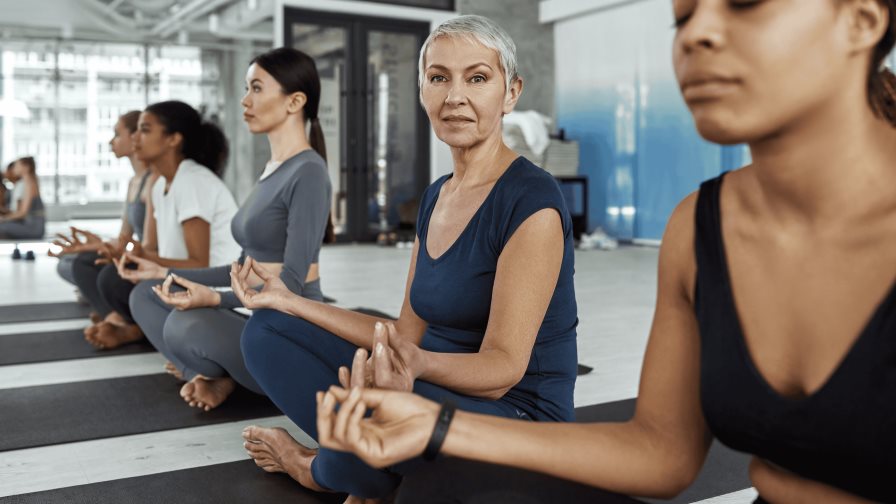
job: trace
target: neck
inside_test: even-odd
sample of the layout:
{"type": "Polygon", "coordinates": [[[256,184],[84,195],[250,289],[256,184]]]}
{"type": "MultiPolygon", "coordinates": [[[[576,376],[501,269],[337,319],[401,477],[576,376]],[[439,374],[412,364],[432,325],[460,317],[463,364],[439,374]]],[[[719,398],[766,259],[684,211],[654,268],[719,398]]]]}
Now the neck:
{"type": "Polygon", "coordinates": [[[893,168],[896,157],[896,128],[873,115],[865,103],[859,108],[845,99],[817,111],[777,134],[750,144],[753,159],[755,192],[761,204],[780,219],[791,219],[810,223],[821,222],[831,223],[831,219],[858,219],[882,205],[892,205],[892,189],[896,184],[896,172],[893,168]]]}
{"type": "Polygon", "coordinates": [[[135,175],[139,177],[145,174],[147,170],[146,165],[137,158],[135,154],[131,154],[128,158],[131,164],[134,171],[135,175]]]}
{"type": "Polygon", "coordinates": [[[460,184],[469,187],[491,182],[497,179],[518,155],[504,144],[500,129],[497,133],[484,141],[471,147],[451,148],[454,165],[453,176],[454,184],[460,184]]]}
{"type": "Polygon", "coordinates": [[[172,153],[161,156],[161,158],[152,162],[159,174],[166,179],[167,183],[170,184],[174,177],[180,164],[184,159],[183,155],[172,153]]]}
{"type": "Polygon", "coordinates": [[[300,120],[287,120],[282,123],[272,130],[267,133],[268,138],[271,150],[271,160],[277,162],[281,162],[286,160],[300,152],[311,148],[310,144],[308,140],[304,125],[300,120]]]}

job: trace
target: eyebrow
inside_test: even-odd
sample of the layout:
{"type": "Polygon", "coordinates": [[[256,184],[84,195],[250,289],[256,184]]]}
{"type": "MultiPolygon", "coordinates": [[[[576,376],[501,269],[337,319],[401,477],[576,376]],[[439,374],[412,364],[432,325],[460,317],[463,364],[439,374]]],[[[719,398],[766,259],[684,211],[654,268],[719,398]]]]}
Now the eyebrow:
{"type": "MultiPolygon", "coordinates": [[[[484,62],[480,62],[471,65],[465,68],[464,71],[468,71],[480,66],[484,66],[493,71],[495,70],[488,64],[484,62]]],[[[432,64],[427,67],[427,69],[434,69],[447,71],[449,69],[442,65],[432,64]]]]}
{"type": "Polygon", "coordinates": [[[253,84],[257,82],[257,83],[262,84],[264,83],[259,79],[257,78],[253,78],[249,83],[249,84],[253,84]]]}

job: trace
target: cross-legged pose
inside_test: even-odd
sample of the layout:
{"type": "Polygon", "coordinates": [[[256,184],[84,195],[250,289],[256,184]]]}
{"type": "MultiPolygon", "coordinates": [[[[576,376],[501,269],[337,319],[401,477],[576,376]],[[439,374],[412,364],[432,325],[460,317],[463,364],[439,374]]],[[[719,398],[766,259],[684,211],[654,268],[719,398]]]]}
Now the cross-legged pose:
{"type": "Polygon", "coordinates": [[[91,318],[96,324],[109,317],[110,321],[121,321],[120,316],[110,308],[99,293],[97,281],[105,263],[112,262],[101,260],[101,251],[107,256],[120,256],[124,247],[133,237],[142,242],[144,224],[151,188],[155,180],[152,170],[137,158],[131,137],[136,132],[140,111],[134,110],[120,116],[114,127],[114,135],[109,143],[112,153],[118,158],[127,157],[135,174],[130,180],[119,232],[116,239],[105,242],[95,234],[83,229],[71,228],[71,236],[59,234],[54,242],[60,249],[49,254],[60,258],[56,269],[62,278],[76,285],[81,295],[90,303],[92,309],[91,318]]]}
{"type": "MultiPolygon", "coordinates": [[[[682,94],[704,139],[723,144],[748,143],[753,164],[707,182],[680,204],[669,220],[660,252],[658,298],[634,418],[626,423],[535,424],[458,411],[451,422],[436,403],[418,396],[377,390],[351,392],[337,388],[319,397],[319,435],[322,446],[351,451],[375,466],[390,465],[441,445],[444,454],[523,468],[623,493],[659,497],[673,496],[695,480],[714,435],[731,447],[754,455],[749,472],[761,501],[791,503],[896,501],[892,477],[896,470],[896,260],[896,76],[880,66],[896,40],[896,3],[892,0],[823,0],[808,6],[800,0],[735,1],[713,0],[675,0],[674,65],[682,94]]],[[[504,482],[490,481],[480,490],[496,492],[504,482]]],[[[465,484],[445,475],[455,489],[465,484]]],[[[522,471],[513,480],[526,481],[522,471]]]]}
{"type": "Polygon", "coordinates": [[[151,191],[151,209],[146,218],[143,244],[131,241],[135,248],[114,259],[114,267],[107,267],[100,274],[98,280],[99,290],[104,300],[122,319],[121,323],[103,322],[85,331],[86,340],[101,348],[111,348],[143,338],[143,333],[134,321],[129,305],[129,296],[140,276],[140,260],[145,259],[166,267],[203,267],[228,264],[239,250],[230,232],[230,221],[237,209],[234,199],[220,177],[227,155],[227,141],[218,127],[203,120],[197,111],[183,102],[167,101],[150,105],[141,113],[137,133],[133,136],[135,152],[140,160],[152,166],[160,174],[151,191]]]}
{"type": "Polygon", "coordinates": [[[15,185],[10,197],[9,212],[0,216],[0,239],[33,239],[43,237],[45,230],[45,209],[40,194],[38,178],[36,174],[36,165],[33,157],[22,157],[11,164],[11,174],[14,178],[15,185]]]}
{"type": "MultiPolygon", "coordinates": [[[[328,218],[332,191],[325,160],[326,151],[319,121],[320,83],[314,61],[302,52],[288,48],[278,48],[259,56],[250,64],[246,78],[246,94],[242,101],[244,117],[251,132],[267,134],[272,154],[258,183],[231,222],[232,233],[242,248],[241,263],[250,258],[278,276],[293,294],[322,302],[319,269],[319,252],[328,230],[328,218]]],[[[242,305],[232,292],[220,293],[210,287],[230,286],[230,265],[201,269],[167,268],[145,259],[136,259],[142,278],[168,278],[164,283],[148,280],[140,283],[131,294],[131,309],[135,319],[154,346],[169,359],[168,371],[187,381],[180,394],[191,405],[208,410],[217,406],[233,391],[236,382],[258,393],[264,393],[246,369],[240,348],[240,337],[247,317],[231,309],[242,305]],[[173,284],[186,290],[172,289],[173,284]]]]}
{"type": "MultiPolygon", "coordinates": [[[[369,380],[373,386],[413,391],[436,400],[451,398],[460,409],[530,422],[573,420],[573,394],[577,364],[576,339],[577,314],[573,284],[573,242],[570,217],[558,185],[551,175],[510,150],[502,140],[502,117],[514,109],[524,85],[517,73],[515,45],[503,30],[486,18],[467,15],[439,26],[424,43],[420,61],[420,98],[437,136],[452,148],[454,171],[433,183],[422,196],[415,241],[400,318],[393,323],[295,296],[276,276],[254,267],[265,282],[263,289],[250,289],[248,265],[234,268],[234,290],[254,312],[241,336],[247,367],[268,396],[303,430],[315,437],[315,392],[337,382],[339,369],[373,349],[369,380]]],[[[285,471],[308,488],[349,493],[353,499],[386,497],[394,491],[406,467],[375,470],[353,455],[325,449],[313,450],[301,446],[284,431],[251,427],[245,431],[246,446],[258,465],[269,471],[285,471]]]]}

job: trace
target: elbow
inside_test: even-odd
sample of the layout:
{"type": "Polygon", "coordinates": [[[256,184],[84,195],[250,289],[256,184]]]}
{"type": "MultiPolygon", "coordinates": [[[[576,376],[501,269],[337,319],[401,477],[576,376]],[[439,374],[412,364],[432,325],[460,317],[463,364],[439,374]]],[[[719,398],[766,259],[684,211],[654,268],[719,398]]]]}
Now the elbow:
{"type": "Polygon", "coordinates": [[[657,476],[657,484],[654,490],[650,492],[650,497],[667,500],[673,499],[689,488],[696,478],[700,470],[692,470],[686,466],[689,464],[683,464],[665,471],[661,471],[657,476]]]}

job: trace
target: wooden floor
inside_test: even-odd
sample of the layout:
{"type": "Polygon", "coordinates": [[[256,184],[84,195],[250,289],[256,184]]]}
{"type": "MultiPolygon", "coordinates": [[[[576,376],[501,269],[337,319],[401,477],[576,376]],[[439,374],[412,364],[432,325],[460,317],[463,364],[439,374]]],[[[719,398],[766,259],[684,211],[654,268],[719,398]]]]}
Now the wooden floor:
{"type": "MultiPolygon", "coordinates": [[[[636,397],[639,372],[655,300],[657,250],[653,248],[625,247],[615,251],[579,251],[576,257],[576,291],[580,322],[578,333],[579,362],[593,367],[595,371],[578,379],[575,394],[576,407],[636,397]]],[[[28,449],[0,452],[0,497],[246,459],[239,433],[248,422],[237,422],[28,449]]],[[[410,250],[363,245],[343,245],[324,248],[321,255],[322,288],[326,295],[336,298],[338,305],[349,308],[363,306],[398,315],[401,304],[410,250]]],[[[0,366],[0,389],[159,373],[163,361],[156,353],[19,365],[0,366]]],[[[61,280],[55,272],[56,260],[42,255],[34,262],[12,261],[0,247],[0,305],[74,300],[73,287],[61,280]]],[[[86,325],[82,320],[5,324],[0,319],[0,352],[5,338],[13,334],[77,328],[86,325]]],[[[751,489],[714,498],[703,502],[748,503],[756,497],[751,489]]],[[[304,435],[283,416],[253,420],[255,424],[284,426],[298,437],[304,435]]]]}

